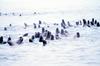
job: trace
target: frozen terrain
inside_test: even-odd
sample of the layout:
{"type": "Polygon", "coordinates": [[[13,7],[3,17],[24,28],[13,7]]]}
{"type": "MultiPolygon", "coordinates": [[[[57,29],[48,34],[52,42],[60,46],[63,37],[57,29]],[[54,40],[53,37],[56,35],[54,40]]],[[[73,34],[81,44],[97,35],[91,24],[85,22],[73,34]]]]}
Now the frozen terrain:
{"type": "Polygon", "coordinates": [[[0,36],[3,35],[6,41],[8,36],[11,36],[15,45],[14,46],[10,46],[6,44],[4,45],[0,45],[0,66],[100,66],[100,27],[95,27],[95,26],[88,28],[90,27],[84,27],[80,26],[76,27],[75,24],[75,22],[80,20],[84,18],[87,19],[91,20],[91,18],[94,18],[100,21],[100,15],[99,17],[100,12],[96,10],[92,11],[90,9],[90,11],[74,12],[70,13],[65,11],[66,12],[61,11],[63,12],[46,13],[34,15],[26,16],[0,16],[0,36]],[[61,29],[61,26],[54,26],[53,23],[61,23],[61,19],[65,19],[65,22],[70,21],[71,24],[75,26],[71,27],[70,27],[66,29],[68,32],[68,36],[61,36],[61,39],[55,40],[54,41],[48,40],[46,46],[43,46],[42,43],[37,42],[37,40],[36,39],[33,43],[29,43],[27,39],[37,31],[40,31],[41,33],[41,28],[34,29],[33,27],[33,23],[37,23],[37,25],[39,20],[40,20],[44,23],[43,24],[42,26],[46,27],[46,29],[50,30],[53,34],[54,34],[56,27],[60,27],[58,28],[61,29]],[[22,45],[18,45],[15,43],[19,36],[20,36],[27,32],[29,33],[28,37],[26,37],[24,38],[24,42],[22,45]],[[80,32],[81,37],[79,38],[75,38],[76,32],[80,32]],[[28,25],[27,29],[24,29],[24,23],[27,23],[28,25]],[[3,29],[5,26],[9,28],[7,29],[9,30],[5,31],[3,29]],[[12,24],[12,27],[9,27],[9,24],[12,24]],[[50,26],[48,29],[47,26],[48,25],[50,26]]]}

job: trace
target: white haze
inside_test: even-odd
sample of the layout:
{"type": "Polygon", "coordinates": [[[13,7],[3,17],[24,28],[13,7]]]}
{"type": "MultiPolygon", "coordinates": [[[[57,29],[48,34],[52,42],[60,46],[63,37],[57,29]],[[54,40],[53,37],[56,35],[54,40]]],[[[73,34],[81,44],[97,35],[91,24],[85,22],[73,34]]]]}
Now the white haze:
{"type": "Polygon", "coordinates": [[[76,10],[81,9],[79,10],[86,9],[95,9],[99,7],[100,0],[0,0],[0,9],[3,10],[76,10]]]}

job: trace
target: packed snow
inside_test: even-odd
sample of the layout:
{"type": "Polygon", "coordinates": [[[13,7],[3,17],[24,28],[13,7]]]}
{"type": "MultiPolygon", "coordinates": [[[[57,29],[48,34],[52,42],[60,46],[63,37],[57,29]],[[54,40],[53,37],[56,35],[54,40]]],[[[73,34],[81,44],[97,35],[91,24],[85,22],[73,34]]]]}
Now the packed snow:
{"type": "Polygon", "coordinates": [[[84,18],[91,21],[93,17],[94,18],[98,20],[99,21],[100,21],[98,11],[92,13],[83,11],[81,14],[76,12],[75,13],[63,12],[55,13],[51,14],[48,13],[32,15],[24,16],[26,15],[18,16],[0,16],[0,36],[3,36],[5,41],[6,41],[9,36],[12,38],[12,42],[14,43],[14,46],[10,46],[7,44],[1,44],[0,47],[0,66],[100,66],[100,34],[100,27],[93,26],[91,27],[86,27],[88,26],[83,27],[82,25],[76,26],[75,22],[82,20],[84,18]],[[66,27],[68,28],[64,29],[68,31],[67,36],[64,36],[60,35],[60,39],[51,40],[47,40],[47,45],[43,47],[43,43],[40,43],[36,38],[31,44],[28,40],[31,36],[35,34],[35,32],[41,32],[42,27],[46,27],[44,28],[50,31],[55,35],[55,31],[58,26],[59,29],[63,29],[62,28],[60,25],[61,21],[63,18],[67,24],[68,20],[73,26],[71,27],[66,27]],[[26,37],[24,37],[24,40],[22,44],[20,45],[19,46],[16,42],[20,36],[21,36],[26,33],[30,34],[26,37]],[[38,23],[39,20],[43,21],[42,22],[42,24],[40,28],[38,28],[34,29],[33,23],[39,24],[38,23]],[[80,33],[80,37],[78,39],[76,36],[76,32],[78,32],[80,33]],[[24,23],[27,23],[27,28],[25,28],[24,23]],[[4,27],[7,27],[7,31],[4,31],[4,27]],[[59,25],[54,25],[54,23],[58,23],[59,25]],[[9,28],[9,24],[12,24],[11,28],[10,26],[9,28]]]}

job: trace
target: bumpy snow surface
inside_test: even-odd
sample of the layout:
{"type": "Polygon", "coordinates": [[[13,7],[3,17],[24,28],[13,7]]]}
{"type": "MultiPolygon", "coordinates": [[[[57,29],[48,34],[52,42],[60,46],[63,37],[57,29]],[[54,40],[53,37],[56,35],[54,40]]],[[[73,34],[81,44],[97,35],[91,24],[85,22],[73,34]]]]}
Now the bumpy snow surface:
{"type": "MultiPolygon", "coordinates": [[[[100,66],[100,28],[95,26],[91,27],[75,26],[75,20],[77,21],[78,20],[82,17],[85,18],[82,16],[80,16],[76,15],[80,18],[73,19],[74,18],[72,15],[72,19],[70,16],[68,17],[67,16],[67,15],[62,14],[55,16],[57,14],[47,16],[48,14],[46,15],[42,15],[28,16],[1,16],[0,19],[0,36],[3,36],[5,41],[6,39],[7,41],[7,37],[11,36],[12,40],[12,41],[14,44],[14,46],[9,46],[8,44],[2,45],[0,45],[0,66],[100,66]],[[38,25],[38,20],[40,20],[43,22],[42,27],[44,27],[50,31],[54,34],[55,34],[55,30],[58,26],[59,29],[61,29],[61,26],[60,25],[56,26],[53,25],[53,23],[57,23],[59,24],[61,23],[61,19],[64,18],[66,23],[68,21],[67,18],[69,18],[70,18],[69,20],[72,25],[74,25],[73,27],[67,27],[66,29],[68,32],[67,36],[61,36],[60,35],[61,39],[50,41],[52,40],[48,40],[46,46],[43,46],[43,44],[38,42],[38,39],[35,39],[33,43],[29,43],[28,40],[35,32],[41,32],[41,28],[38,28],[34,29],[33,27],[33,23],[37,23],[38,25]],[[29,33],[30,34],[26,37],[24,37],[24,40],[22,44],[20,45],[16,44],[16,41],[19,39],[17,38],[21,36],[25,33],[29,33]],[[80,32],[80,38],[75,38],[76,32],[80,32]],[[25,21],[28,25],[29,26],[25,29],[24,30],[24,26],[23,22],[24,23],[25,21]],[[3,30],[4,25],[5,26],[7,26],[8,30],[6,31],[3,30]],[[12,25],[12,27],[9,27],[10,22],[12,25]],[[51,26],[48,29],[47,25],[51,26]],[[61,18],[61,16],[65,16],[63,17],[61,18]]],[[[90,21],[91,17],[90,17],[88,18],[90,21]]],[[[92,15],[88,15],[90,16],[92,15]]],[[[88,17],[85,17],[86,18],[88,17]]]]}

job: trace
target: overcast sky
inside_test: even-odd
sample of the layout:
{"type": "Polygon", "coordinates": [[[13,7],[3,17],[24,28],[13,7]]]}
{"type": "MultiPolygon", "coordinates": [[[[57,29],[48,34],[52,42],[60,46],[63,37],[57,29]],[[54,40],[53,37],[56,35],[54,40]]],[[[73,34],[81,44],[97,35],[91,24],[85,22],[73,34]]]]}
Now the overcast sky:
{"type": "Polygon", "coordinates": [[[0,9],[53,9],[51,8],[56,9],[74,9],[87,8],[87,7],[92,8],[96,7],[100,4],[100,0],[0,0],[0,9]]]}

